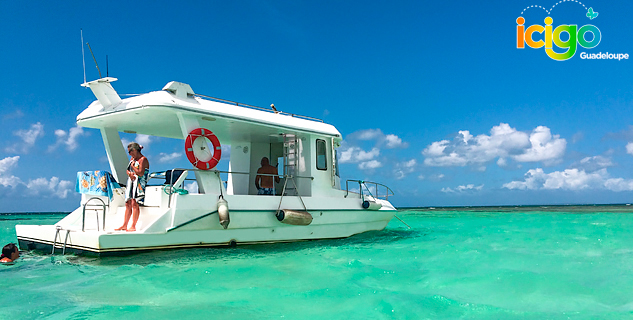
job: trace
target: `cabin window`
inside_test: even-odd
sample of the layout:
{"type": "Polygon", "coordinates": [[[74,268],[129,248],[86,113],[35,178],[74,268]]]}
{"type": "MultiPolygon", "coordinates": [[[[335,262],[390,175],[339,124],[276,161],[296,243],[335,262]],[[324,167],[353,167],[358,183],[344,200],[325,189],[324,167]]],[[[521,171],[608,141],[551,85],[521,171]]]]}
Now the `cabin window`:
{"type": "Polygon", "coordinates": [[[326,142],[325,140],[317,139],[316,142],[316,166],[318,170],[327,170],[327,155],[326,142]]]}

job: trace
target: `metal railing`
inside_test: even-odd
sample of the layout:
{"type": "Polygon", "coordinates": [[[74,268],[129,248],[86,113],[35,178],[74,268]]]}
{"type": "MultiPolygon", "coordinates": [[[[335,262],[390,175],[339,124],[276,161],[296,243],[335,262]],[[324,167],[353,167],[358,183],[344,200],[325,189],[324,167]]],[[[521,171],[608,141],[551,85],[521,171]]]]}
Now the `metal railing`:
{"type": "Polygon", "coordinates": [[[277,174],[263,174],[253,173],[243,172],[225,171],[216,171],[220,173],[234,174],[238,174],[249,175],[254,174],[264,176],[270,176],[274,177],[277,176],[281,178],[293,178],[291,177],[297,178],[301,178],[314,180],[314,177],[308,176],[300,176],[277,174]]]}
{"type": "MultiPolygon", "coordinates": [[[[223,174],[234,174],[249,175],[254,174],[264,176],[273,176],[273,177],[277,176],[281,178],[286,178],[290,177],[308,179],[314,180],[314,177],[308,176],[297,176],[274,174],[261,174],[245,172],[227,171],[222,171],[218,170],[213,172],[217,172],[223,174]]],[[[151,174],[148,181],[152,179],[161,178],[166,179],[164,172],[155,172],[151,174]]],[[[204,170],[191,168],[187,169],[181,168],[176,168],[172,170],[178,170],[187,171],[197,171],[204,172],[210,170],[204,170]]],[[[197,181],[197,178],[186,178],[185,181],[197,181]]],[[[225,183],[228,181],[223,181],[221,182],[225,183]]]]}
{"type": "MultiPolygon", "coordinates": [[[[100,201],[102,204],[90,205],[89,210],[94,210],[96,215],[97,231],[100,231],[99,224],[99,206],[103,212],[102,225],[103,225],[102,230],[105,231],[106,207],[106,203],[101,198],[97,197],[92,197],[83,204],[82,219],[82,227],[81,231],[85,233],[85,223],[86,213],[87,207],[91,201],[96,200],[100,201]]],[[[53,242],[52,247],[51,255],[55,254],[56,247],[58,243],[57,241],[59,237],[60,242],[61,244],[61,238],[60,231],[65,230],[66,232],[62,248],[62,255],[64,255],[66,250],[69,236],[70,232],[75,230],[65,229],[61,225],[56,225],[56,231],[53,242]]]]}
{"type": "MultiPolygon", "coordinates": [[[[103,225],[103,230],[105,230],[106,207],[105,203],[101,198],[97,197],[92,197],[85,202],[83,206],[82,219],[82,232],[85,231],[85,224],[86,206],[93,200],[99,200],[101,203],[101,210],[103,210],[103,217],[102,221],[103,225]]],[[[94,210],[96,215],[97,227],[97,231],[99,231],[98,209],[94,208],[89,208],[89,210],[94,210]]]]}
{"type": "MultiPolygon", "coordinates": [[[[219,174],[236,174],[247,175],[256,174],[262,176],[267,176],[278,177],[283,178],[287,180],[289,179],[298,178],[314,180],[314,177],[308,176],[302,176],[266,174],[261,174],[245,172],[227,171],[223,171],[218,170],[210,172],[216,172],[221,183],[225,184],[228,182],[222,180],[219,174]]],[[[151,179],[162,178],[166,179],[166,172],[155,172],[150,175],[148,181],[148,186],[151,179]]],[[[187,171],[197,172],[196,171],[204,172],[209,170],[177,168],[173,168],[172,173],[176,170],[182,170],[182,175],[187,171]]],[[[162,184],[165,188],[169,188],[170,191],[174,189],[173,185],[173,181],[178,179],[171,178],[169,184],[162,184]]],[[[197,178],[186,178],[182,181],[184,186],[184,181],[197,181],[197,178]]],[[[169,195],[168,204],[169,208],[171,204],[171,199],[173,192],[166,193],[169,195]]],[[[226,186],[220,186],[220,190],[222,193],[222,189],[226,186]]]]}
{"type": "Polygon", "coordinates": [[[256,106],[240,103],[233,101],[217,98],[205,95],[199,94],[194,94],[194,96],[205,98],[209,100],[219,102],[236,105],[237,106],[249,108],[257,110],[269,112],[277,114],[288,115],[292,117],[300,118],[308,120],[320,122],[324,122],[322,119],[306,116],[291,113],[287,113],[282,111],[276,111],[269,108],[264,108],[256,106]]]}
{"type": "Polygon", "coordinates": [[[393,196],[394,192],[387,186],[379,183],[367,181],[359,180],[346,180],[346,192],[345,197],[348,197],[349,193],[359,194],[360,199],[364,199],[363,189],[372,197],[375,198],[384,198],[386,201],[390,195],[393,196]],[[349,183],[354,182],[358,183],[359,187],[359,192],[349,191],[349,183]],[[369,185],[373,186],[374,193],[372,193],[369,185]],[[384,190],[384,194],[379,193],[379,190],[384,190]]]}

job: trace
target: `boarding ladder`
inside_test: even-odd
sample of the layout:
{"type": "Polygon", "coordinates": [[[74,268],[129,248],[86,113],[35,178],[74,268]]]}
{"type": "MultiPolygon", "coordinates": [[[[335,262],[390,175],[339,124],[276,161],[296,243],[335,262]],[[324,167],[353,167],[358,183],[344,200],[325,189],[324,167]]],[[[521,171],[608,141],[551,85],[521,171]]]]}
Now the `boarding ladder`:
{"type": "MultiPolygon", "coordinates": [[[[86,231],[85,230],[85,219],[87,210],[92,210],[95,212],[97,225],[97,231],[99,231],[99,212],[102,211],[102,229],[105,230],[106,203],[102,199],[98,197],[92,197],[85,202],[83,206],[82,217],[82,232],[86,231]],[[101,204],[95,202],[97,201],[101,202],[101,204]]],[[[67,229],[63,229],[62,226],[57,225],[53,244],[51,254],[55,254],[55,251],[57,243],[57,239],[59,238],[61,244],[61,238],[60,231],[65,230],[66,232],[62,248],[62,255],[66,254],[65,253],[70,232],[75,230],[67,229]]]]}
{"type": "Polygon", "coordinates": [[[298,196],[306,212],[307,208],[300,194],[299,194],[295,177],[296,177],[298,161],[298,141],[296,135],[292,134],[284,134],[283,137],[284,141],[283,145],[284,167],[284,183],[276,215],[278,216],[284,196],[298,196]],[[291,180],[291,184],[287,183],[291,180]]]}
{"type": "Polygon", "coordinates": [[[283,195],[289,195],[291,196],[299,194],[296,189],[296,183],[293,183],[292,186],[288,185],[287,182],[288,179],[293,179],[296,174],[297,170],[298,155],[297,148],[297,140],[296,135],[290,134],[284,134],[283,137],[284,140],[283,145],[283,153],[284,161],[283,174],[285,178],[284,187],[284,191],[283,195]]]}

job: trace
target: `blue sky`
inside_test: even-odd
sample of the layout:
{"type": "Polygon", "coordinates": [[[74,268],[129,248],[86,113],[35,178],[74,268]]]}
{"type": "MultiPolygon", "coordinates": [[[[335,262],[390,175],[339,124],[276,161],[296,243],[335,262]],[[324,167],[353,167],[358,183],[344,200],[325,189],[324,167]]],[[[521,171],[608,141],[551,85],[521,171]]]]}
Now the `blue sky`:
{"type": "MultiPolygon", "coordinates": [[[[527,25],[541,24],[556,1],[388,1],[242,1],[170,2],[0,1],[0,83],[3,89],[0,104],[0,211],[73,211],[80,199],[74,191],[76,171],[108,169],[99,131],[75,127],[75,117],[95,98],[90,91],[79,86],[83,81],[80,30],[91,45],[105,77],[105,55],[109,56],[109,75],[120,79],[112,85],[120,94],[156,91],[172,80],[189,83],[195,92],[264,107],[274,103],[280,110],[322,118],[337,127],[345,139],[340,150],[342,178],[376,181],[389,185],[397,194],[392,200],[396,206],[501,205],[592,203],[630,203],[633,195],[633,88],[631,60],[581,60],[580,52],[633,53],[633,36],[628,24],[633,2],[597,1],[559,3],[550,11],[554,27],[563,24],[593,24],[601,30],[601,43],[593,49],[578,48],[576,55],[567,61],[554,61],[542,49],[516,49],[516,18],[523,16],[527,25]],[[592,20],[584,16],[590,6],[600,15],[592,20]]],[[[125,140],[142,140],[154,171],[189,165],[182,151],[182,141],[123,135],[125,140]]],[[[92,59],[86,50],[86,75],[89,81],[99,77],[92,59]]]]}

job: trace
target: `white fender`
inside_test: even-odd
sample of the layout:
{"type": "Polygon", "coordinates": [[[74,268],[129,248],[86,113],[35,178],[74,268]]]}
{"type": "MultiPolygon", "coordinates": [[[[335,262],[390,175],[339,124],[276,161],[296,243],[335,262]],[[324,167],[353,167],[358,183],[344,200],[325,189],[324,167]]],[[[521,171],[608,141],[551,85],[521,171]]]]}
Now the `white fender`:
{"type": "Polygon", "coordinates": [[[362,206],[364,209],[373,210],[379,210],[382,206],[382,204],[377,202],[373,200],[366,200],[362,202],[362,206]]]}
{"type": "Polygon", "coordinates": [[[226,230],[230,222],[228,203],[223,197],[220,197],[217,204],[218,204],[218,209],[219,221],[222,226],[226,230]]]}

